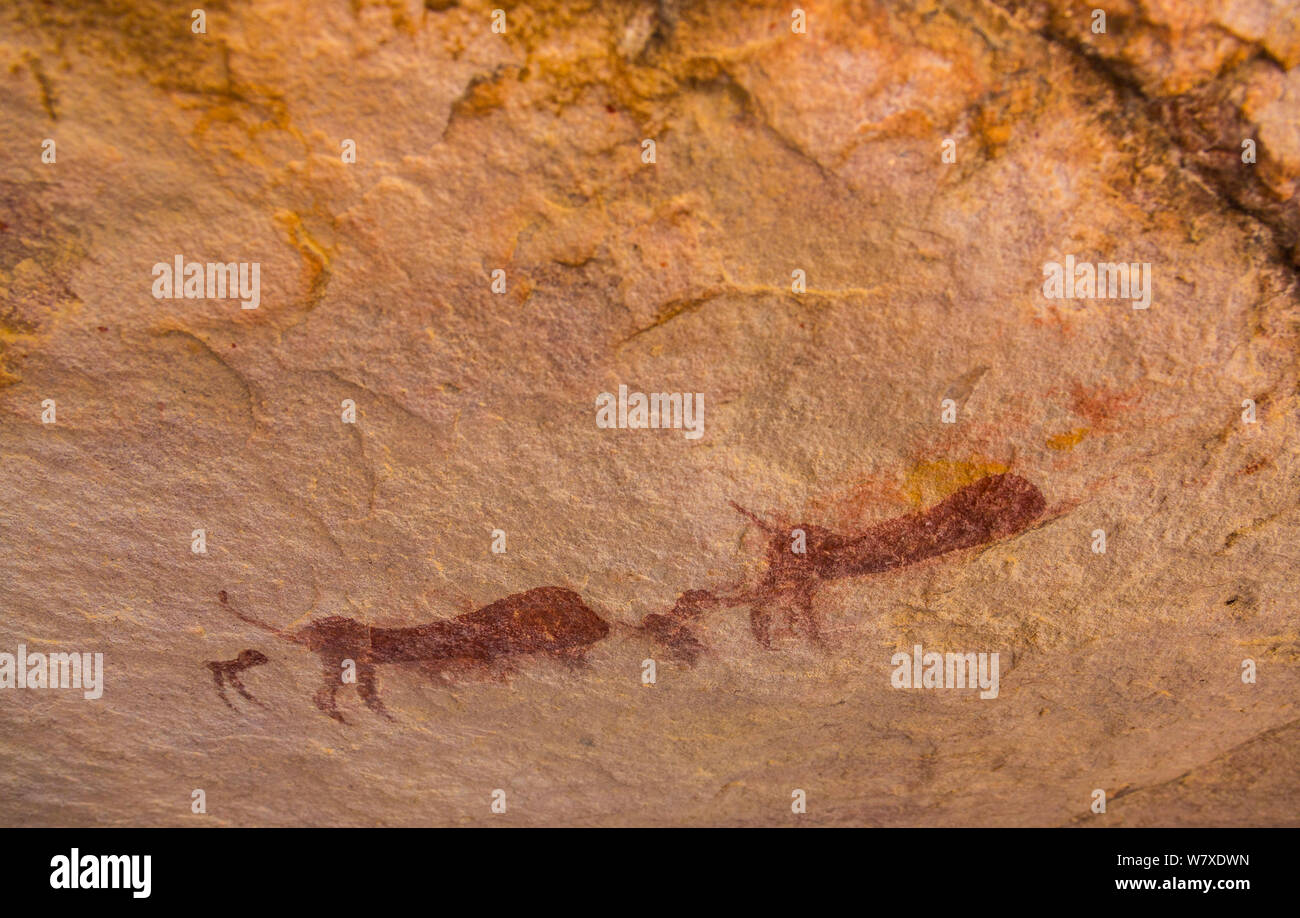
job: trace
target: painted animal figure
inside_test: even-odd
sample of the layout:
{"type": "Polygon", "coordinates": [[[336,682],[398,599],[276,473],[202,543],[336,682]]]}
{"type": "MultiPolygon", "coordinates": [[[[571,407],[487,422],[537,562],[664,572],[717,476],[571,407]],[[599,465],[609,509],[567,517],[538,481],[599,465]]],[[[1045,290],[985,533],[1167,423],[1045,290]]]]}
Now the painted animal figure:
{"type": "Polygon", "coordinates": [[[715,592],[703,590],[688,590],[680,595],[672,609],[667,613],[653,613],[645,616],[639,628],[664,647],[670,656],[693,665],[705,651],[705,646],[696,635],[693,625],[703,617],[705,611],[718,608],[728,603],[726,597],[715,592]]]}
{"type": "Polygon", "coordinates": [[[247,691],[238,674],[247,668],[268,663],[268,658],[258,651],[249,649],[241,652],[235,659],[223,661],[209,661],[205,663],[212,673],[218,694],[228,707],[236,708],[226,695],[225,688],[228,683],[243,697],[256,704],[261,704],[247,691]]]}
{"type": "Polygon", "coordinates": [[[774,609],[781,606],[790,625],[797,616],[813,639],[820,642],[820,632],[812,608],[813,595],[821,582],[884,572],[958,550],[974,547],[1018,533],[1044,513],[1045,500],[1038,488],[1024,478],[1011,474],[1000,474],[976,480],[926,510],[880,522],[858,535],[843,535],[813,524],[775,525],[732,502],[732,507],[762,528],[770,537],[766,552],[767,567],[760,583],[745,599],[751,604],[751,628],[757,640],[765,646],[771,646],[771,620],[774,609]],[[794,530],[805,532],[806,552],[794,552],[794,530]]]}
{"type": "MultiPolygon", "coordinates": [[[[557,587],[542,587],[509,596],[458,617],[411,627],[376,627],[344,616],[320,619],[294,631],[285,631],[241,613],[230,603],[224,590],[219,593],[220,602],[239,618],[285,640],[310,648],[321,658],[324,683],[313,697],[318,708],[334,719],[345,722],[334,697],[342,681],[345,660],[353,661],[358,692],[372,711],[389,718],[378,692],[376,669],[379,664],[416,663],[434,671],[456,663],[492,664],[531,654],[546,654],[570,662],[579,662],[590,646],[608,636],[610,625],[589,608],[575,591],[557,587]]],[[[236,660],[215,664],[223,666],[247,659],[246,667],[267,661],[258,651],[244,651],[236,660]]],[[[232,683],[246,699],[254,700],[237,681],[232,683]]],[[[220,674],[217,687],[225,699],[220,674]]]]}

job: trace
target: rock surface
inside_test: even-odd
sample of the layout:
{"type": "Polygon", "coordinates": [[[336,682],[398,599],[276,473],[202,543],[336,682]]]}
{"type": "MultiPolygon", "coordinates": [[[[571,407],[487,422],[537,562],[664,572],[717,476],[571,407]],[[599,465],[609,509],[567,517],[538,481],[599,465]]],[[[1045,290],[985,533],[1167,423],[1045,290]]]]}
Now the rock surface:
{"type": "Polygon", "coordinates": [[[1091,2],[805,3],[807,33],[792,33],[789,3],[228,2],[208,6],[205,34],[192,33],[188,7],[146,1],[56,5],[17,0],[0,11],[0,650],[103,652],[104,695],[0,688],[0,823],[22,825],[820,824],[899,825],[1300,825],[1300,631],[1296,610],[1300,30],[1286,0],[1114,0],[1103,33],[1092,32],[1091,2]],[[755,639],[745,605],[704,607],[686,628],[703,649],[694,661],[667,653],[670,628],[637,628],[690,590],[747,589],[764,577],[767,536],[728,501],[768,519],[850,533],[936,505],[965,486],[1008,472],[1033,483],[1047,501],[1041,519],[1008,537],[875,574],[826,581],[813,599],[821,642],[778,615],[770,649],[755,639]],[[442,621],[538,586],[566,587],[612,626],[581,663],[540,654],[453,667],[380,666],[377,685],[392,720],[368,710],[352,685],[337,691],[342,724],[317,709],[321,656],[235,617],[232,608],[287,632],[335,615],[383,628],[442,621]],[[1043,265],[1066,257],[1151,264],[1151,308],[1116,299],[1046,299],[1043,265]],[[704,394],[704,432],[598,429],[594,398],[619,389],[704,394]],[[260,304],[153,297],[154,264],[186,260],[260,263],[260,304]],[[893,655],[935,651],[1000,653],[1000,693],[893,688],[893,655]],[[270,659],[238,675],[257,702],[219,696],[207,665],[248,648],[270,659]]]}

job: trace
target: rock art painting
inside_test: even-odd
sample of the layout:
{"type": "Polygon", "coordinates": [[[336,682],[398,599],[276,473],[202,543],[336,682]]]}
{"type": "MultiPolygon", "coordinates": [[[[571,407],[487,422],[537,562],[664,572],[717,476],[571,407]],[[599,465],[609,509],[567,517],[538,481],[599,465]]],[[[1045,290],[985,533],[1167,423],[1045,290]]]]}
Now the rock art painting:
{"type": "Polygon", "coordinates": [[[1300,511],[1300,133],[1300,49],[1294,5],[1268,0],[1083,5],[1065,0],[906,2],[265,0],[196,4],[11,0],[0,15],[0,827],[554,826],[1176,827],[1300,826],[1300,511]]]}
{"type": "MultiPolygon", "coordinates": [[[[417,663],[433,673],[452,663],[494,664],[530,654],[545,653],[577,663],[589,646],[609,634],[609,624],[584,605],[578,594],[564,588],[544,587],[503,598],[476,611],[449,620],[435,621],[418,626],[395,628],[375,627],[344,616],[324,618],[289,633],[236,610],[223,590],[219,601],[241,620],[258,627],[283,640],[309,648],[320,657],[325,682],[315,697],[316,706],[334,719],[345,722],[334,699],[347,663],[354,665],[356,690],[373,712],[389,718],[377,691],[376,668],[379,664],[417,663]]],[[[241,652],[233,661],[207,663],[217,677],[219,695],[225,700],[223,680],[228,681],[244,698],[255,702],[238,680],[238,670],[269,662],[266,656],[252,649],[241,652]]]]}
{"type": "MultiPolygon", "coordinates": [[[[773,538],[768,550],[768,569],[754,590],[721,595],[707,590],[686,590],[667,614],[648,614],[640,627],[686,662],[693,662],[705,648],[688,627],[708,609],[731,603],[750,604],[754,637],[770,649],[771,608],[791,597],[811,639],[822,641],[811,602],[817,580],[876,573],[1013,534],[1042,514],[1044,498],[1032,484],[1016,476],[998,475],[968,485],[928,511],[885,522],[858,536],[843,537],[814,526],[789,530],[815,534],[811,551],[794,551],[785,531],[732,504],[773,538]]],[[[346,617],[326,617],[289,633],[235,609],[224,589],[218,599],[240,620],[315,652],[322,661],[324,684],[314,698],[319,709],[343,723],[336,701],[341,675],[350,663],[358,693],[375,713],[389,717],[379,697],[375,667],[380,664],[414,663],[434,673],[455,662],[489,666],[540,652],[578,663],[592,644],[610,635],[610,624],[585,605],[575,591],[558,587],[542,587],[503,598],[473,612],[412,627],[378,627],[346,617]]],[[[269,662],[263,653],[248,648],[229,661],[208,661],[221,700],[233,708],[225,692],[226,685],[256,704],[240,680],[240,671],[269,662]]]]}

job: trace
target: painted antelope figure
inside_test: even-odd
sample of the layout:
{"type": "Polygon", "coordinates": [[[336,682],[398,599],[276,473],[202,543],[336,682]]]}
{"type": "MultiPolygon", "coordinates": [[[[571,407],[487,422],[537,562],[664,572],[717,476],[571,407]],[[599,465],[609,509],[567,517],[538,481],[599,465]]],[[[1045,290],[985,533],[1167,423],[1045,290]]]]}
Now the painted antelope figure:
{"type": "Polygon", "coordinates": [[[1020,532],[1043,513],[1046,501],[1037,486],[1014,474],[1000,474],[978,479],[926,510],[886,520],[857,535],[843,535],[813,524],[775,525],[732,502],[732,506],[770,535],[766,554],[767,568],[759,585],[747,598],[751,603],[751,629],[760,643],[769,647],[772,610],[778,604],[785,604],[788,623],[797,615],[813,639],[821,641],[812,606],[813,596],[820,582],[884,572],[951,552],[981,545],[1020,532]],[[806,551],[798,554],[792,550],[794,529],[805,532],[806,551]]]}
{"type": "Polygon", "coordinates": [[[954,551],[977,546],[1018,533],[1043,514],[1046,501],[1037,486],[1014,474],[999,474],[973,482],[926,510],[886,520],[857,535],[844,535],[813,524],[776,525],[731,501],[733,508],[760,527],[770,537],[766,549],[766,569],[758,585],[752,589],[694,590],[683,593],[670,613],[648,615],[640,627],[677,657],[691,664],[704,649],[691,626],[705,609],[726,605],[749,605],[752,634],[763,646],[770,647],[773,612],[780,608],[791,629],[797,618],[814,641],[822,641],[813,606],[814,593],[822,582],[889,571],[954,551]],[[804,532],[805,553],[794,552],[795,529],[804,532]]]}
{"type": "MultiPolygon", "coordinates": [[[[454,664],[491,664],[530,654],[546,654],[570,662],[580,662],[591,645],[607,637],[611,626],[588,607],[574,591],[557,587],[542,587],[509,596],[458,617],[411,627],[377,627],[343,616],[320,619],[294,631],[285,631],[243,613],[230,604],[225,590],[219,593],[220,602],[240,619],[285,640],[310,648],[320,657],[324,682],[313,698],[319,710],[344,723],[334,698],[341,682],[345,659],[354,662],[358,693],[372,711],[389,718],[378,692],[376,669],[379,664],[415,663],[434,673],[454,664]]],[[[233,660],[210,662],[221,698],[230,704],[223,689],[227,679],[245,699],[256,702],[239,681],[239,671],[268,661],[259,651],[246,650],[233,660]]]]}

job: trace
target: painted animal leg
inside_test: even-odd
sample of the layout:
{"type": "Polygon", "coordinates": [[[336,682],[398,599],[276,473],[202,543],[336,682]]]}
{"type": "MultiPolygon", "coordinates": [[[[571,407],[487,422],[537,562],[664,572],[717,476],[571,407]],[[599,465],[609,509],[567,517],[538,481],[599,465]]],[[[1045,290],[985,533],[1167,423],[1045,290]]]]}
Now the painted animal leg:
{"type": "Polygon", "coordinates": [[[229,672],[228,677],[230,683],[243,698],[261,707],[266,707],[263,703],[259,701],[247,691],[238,674],[234,672],[229,672]]]}
{"type": "Polygon", "coordinates": [[[757,641],[766,649],[771,649],[771,613],[767,603],[761,602],[753,606],[750,613],[751,629],[757,641]]]}
{"type": "Polygon", "coordinates": [[[357,687],[360,695],[368,707],[374,712],[391,721],[395,719],[387,710],[379,696],[375,667],[368,665],[359,665],[357,671],[357,687]]]}
{"type": "Polygon", "coordinates": [[[812,641],[819,646],[824,647],[825,645],[813,608],[813,599],[812,590],[808,588],[801,588],[795,598],[795,607],[807,630],[812,641]]]}
{"type": "Polygon", "coordinates": [[[336,694],[341,679],[342,659],[330,659],[324,661],[323,668],[324,685],[314,694],[314,702],[321,711],[341,723],[347,723],[341,712],[337,709],[336,694]]]}
{"type": "Polygon", "coordinates": [[[213,674],[214,681],[217,691],[221,699],[227,706],[233,710],[237,710],[233,704],[229,699],[225,691],[225,682],[223,670],[219,664],[211,662],[207,664],[213,674]]]}

